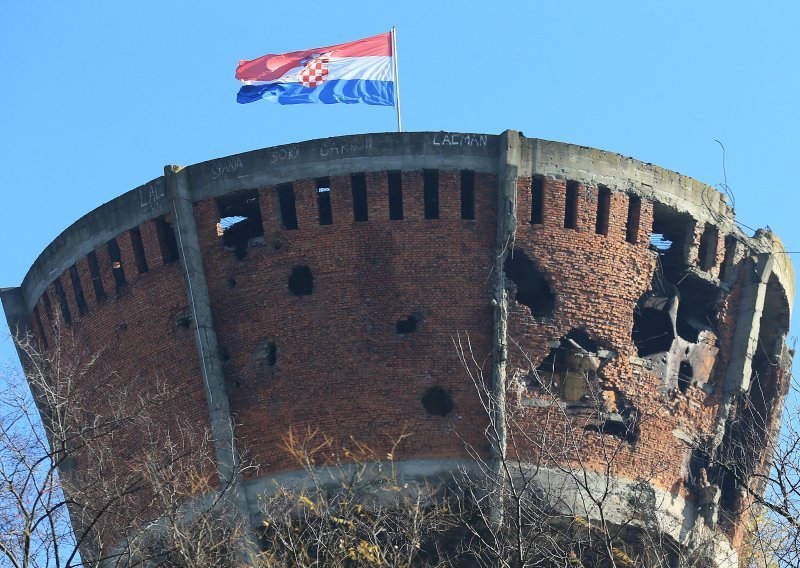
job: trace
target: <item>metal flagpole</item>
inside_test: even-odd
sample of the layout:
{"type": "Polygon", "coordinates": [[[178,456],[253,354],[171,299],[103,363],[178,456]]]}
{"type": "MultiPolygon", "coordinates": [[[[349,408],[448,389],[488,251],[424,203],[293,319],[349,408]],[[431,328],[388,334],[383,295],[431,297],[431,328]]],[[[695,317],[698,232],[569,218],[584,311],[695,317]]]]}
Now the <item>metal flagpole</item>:
{"type": "Polygon", "coordinates": [[[397,113],[397,124],[398,132],[402,132],[400,96],[399,77],[396,38],[396,28],[393,26],[391,30],[393,66],[394,74],[395,98],[395,106],[397,113]]]}

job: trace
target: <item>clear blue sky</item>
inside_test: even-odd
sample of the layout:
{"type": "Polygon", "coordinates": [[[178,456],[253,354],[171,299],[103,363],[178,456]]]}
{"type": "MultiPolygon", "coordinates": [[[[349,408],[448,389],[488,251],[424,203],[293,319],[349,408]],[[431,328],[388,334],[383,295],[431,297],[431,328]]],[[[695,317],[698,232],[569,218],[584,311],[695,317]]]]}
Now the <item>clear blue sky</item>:
{"type": "MultiPolygon", "coordinates": [[[[737,219],[751,227],[771,226],[791,250],[800,251],[800,223],[795,171],[800,125],[800,50],[797,39],[800,3],[789,1],[763,3],[710,1],[632,2],[362,2],[332,3],[246,1],[228,2],[139,1],[135,2],[5,2],[0,19],[0,196],[0,286],[16,286],[44,247],[80,216],[118,195],[161,174],[166,163],[184,165],[262,147],[319,137],[394,130],[395,120],[392,108],[352,106],[236,104],[234,70],[239,59],[342,42],[380,33],[396,24],[405,129],[497,133],[512,127],[529,136],[576,143],[614,151],[684,173],[712,185],[724,181],[717,138],[726,145],[728,181],[736,196],[737,219]]],[[[0,325],[0,363],[13,356],[4,321],[0,325]]]]}

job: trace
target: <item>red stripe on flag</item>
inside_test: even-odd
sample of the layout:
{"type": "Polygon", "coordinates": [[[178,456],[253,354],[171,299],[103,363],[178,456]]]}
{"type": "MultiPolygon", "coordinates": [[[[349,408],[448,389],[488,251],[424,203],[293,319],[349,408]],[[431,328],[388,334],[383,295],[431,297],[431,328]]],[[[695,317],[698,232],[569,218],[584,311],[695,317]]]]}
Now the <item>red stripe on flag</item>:
{"type": "Polygon", "coordinates": [[[269,81],[277,79],[294,67],[299,66],[302,60],[313,55],[327,53],[335,57],[392,56],[392,50],[391,31],[375,36],[337,45],[310,49],[282,54],[269,54],[250,61],[242,60],[236,70],[236,79],[244,81],[269,81]]]}

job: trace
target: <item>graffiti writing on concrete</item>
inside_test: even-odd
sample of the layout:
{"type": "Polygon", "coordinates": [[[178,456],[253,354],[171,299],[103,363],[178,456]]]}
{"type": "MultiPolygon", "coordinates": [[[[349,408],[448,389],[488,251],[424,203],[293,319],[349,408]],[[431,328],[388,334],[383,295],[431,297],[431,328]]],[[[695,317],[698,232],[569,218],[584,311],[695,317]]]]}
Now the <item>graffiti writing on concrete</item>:
{"type": "Polygon", "coordinates": [[[458,146],[481,147],[487,147],[488,135],[480,135],[465,133],[434,133],[432,143],[435,146],[458,146]]]}
{"type": "Polygon", "coordinates": [[[211,174],[212,180],[215,180],[226,174],[230,174],[243,169],[243,164],[240,157],[232,157],[217,161],[211,169],[211,174]]]}
{"type": "Polygon", "coordinates": [[[355,153],[363,151],[371,146],[371,139],[362,140],[362,139],[351,142],[341,142],[329,141],[323,142],[319,149],[319,154],[321,157],[336,156],[355,153]]]}
{"type": "Polygon", "coordinates": [[[165,194],[165,189],[163,180],[158,180],[139,188],[140,208],[151,208],[157,206],[163,198],[165,194]]]}
{"type": "Polygon", "coordinates": [[[291,146],[287,148],[281,148],[272,152],[271,163],[275,163],[284,161],[289,160],[294,160],[299,156],[300,150],[298,146],[291,146]]]}

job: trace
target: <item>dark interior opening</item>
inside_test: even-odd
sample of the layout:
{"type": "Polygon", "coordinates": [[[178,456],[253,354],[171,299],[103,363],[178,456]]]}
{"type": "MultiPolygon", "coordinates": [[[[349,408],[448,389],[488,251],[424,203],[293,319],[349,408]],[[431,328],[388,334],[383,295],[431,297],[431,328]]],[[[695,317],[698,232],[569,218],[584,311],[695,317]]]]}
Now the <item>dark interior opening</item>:
{"type": "Polygon", "coordinates": [[[423,171],[424,212],[425,219],[439,219],[439,174],[438,170],[427,169],[423,171]]]}
{"type": "Polygon", "coordinates": [[[310,295],[313,293],[314,285],[314,277],[309,267],[305,265],[300,265],[293,268],[288,280],[288,288],[291,294],[298,296],[310,295]]]}
{"type": "Polygon", "coordinates": [[[80,279],[76,264],[69,267],[69,272],[74,296],[80,317],[88,313],[88,309],[80,280],[80,279]]]}
{"type": "Polygon", "coordinates": [[[691,274],[686,274],[677,286],[680,296],[677,314],[676,326],[678,335],[684,339],[693,343],[698,341],[699,332],[705,330],[715,330],[717,323],[717,303],[719,295],[719,288],[691,274]]]}
{"type": "Polygon", "coordinates": [[[179,257],[178,249],[178,245],[174,229],[170,223],[169,224],[163,216],[155,219],[156,230],[163,262],[165,265],[177,261],[179,257]]]}
{"type": "Polygon", "coordinates": [[[264,236],[264,232],[257,190],[248,190],[216,198],[219,214],[219,226],[222,232],[223,245],[227,248],[232,249],[238,259],[245,259],[251,239],[264,236]]]}
{"type": "Polygon", "coordinates": [[[677,387],[681,393],[686,394],[690,385],[692,384],[693,372],[691,364],[688,361],[684,361],[680,363],[677,381],[677,387]]]}
{"type": "Polygon", "coordinates": [[[44,326],[39,313],[38,307],[34,306],[33,313],[33,318],[34,324],[36,331],[37,336],[41,342],[42,345],[46,350],[49,346],[47,338],[44,330],[44,326]]]}
{"type": "Polygon", "coordinates": [[[596,219],[595,233],[603,235],[607,235],[608,233],[610,208],[610,200],[611,194],[609,188],[601,185],[598,188],[596,219]]]}
{"type": "Polygon", "coordinates": [[[465,220],[474,220],[475,216],[474,211],[474,171],[470,170],[461,170],[461,218],[465,220]]]}
{"type": "Polygon", "coordinates": [[[716,255],[719,235],[717,227],[706,222],[700,241],[698,251],[698,258],[699,266],[702,270],[707,271],[714,267],[716,263],[716,255]]]}
{"type": "Polygon", "coordinates": [[[694,221],[690,215],[677,212],[662,204],[653,202],[653,223],[651,241],[651,249],[657,252],[664,277],[671,282],[676,282],[680,281],[687,265],[688,243],[693,231],[694,221]]]}
{"type": "Polygon", "coordinates": [[[642,307],[640,302],[634,310],[634,320],[632,337],[639,356],[644,357],[657,353],[669,351],[674,339],[674,332],[671,318],[667,311],[642,307]]]}
{"type": "Polygon", "coordinates": [[[520,249],[515,248],[508,255],[504,263],[505,274],[517,287],[516,301],[529,307],[533,316],[544,317],[552,314],[555,303],[555,296],[548,281],[539,270],[534,262],[520,249]]]}
{"type": "Polygon", "coordinates": [[[414,315],[410,315],[405,319],[397,320],[396,325],[396,330],[397,334],[406,334],[415,332],[417,329],[417,319],[414,315]]]}
{"type": "Polygon", "coordinates": [[[235,278],[229,278],[228,277],[227,282],[228,287],[232,289],[236,287],[237,285],[237,279],[235,278]]]}
{"type": "Polygon", "coordinates": [[[421,398],[421,402],[425,410],[430,414],[436,416],[444,417],[451,413],[453,409],[453,402],[451,394],[440,386],[434,386],[427,389],[421,398]]]}
{"type": "Polygon", "coordinates": [[[275,342],[269,342],[267,347],[266,360],[268,366],[272,367],[276,365],[277,359],[277,347],[275,342]]]}
{"type": "Polygon", "coordinates": [[[54,316],[53,311],[52,305],[47,290],[42,294],[41,298],[45,311],[47,317],[51,322],[54,316]]]}
{"type": "Polygon", "coordinates": [[[564,228],[573,229],[577,229],[578,213],[579,185],[577,181],[568,180],[566,184],[565,215],[564,213],[564,228]]]}
{"type": "Polygon", "coordinates": [[[402,179],[400,171],[388,171],[389,212],[390,220],[403,220],[402,179]]]}
{"type": "Polygon", "coordinates": [[[737,240],[733,235],[726,235],[724,243],[724,259],[720,268],[719,277],[720,281],[726,282],[733,266],[737,240]]]}
{"type": "Polygon", "coordinates": [[[106,293],[103,287],[101,274],[100,273],[97,257],[95,251],[90,251],[87,255],[87,260],[93,288],[96,300],[99,302],[103,301],[106,297],[106,293]]]}
{"type": "Polygon", "coordinates": [[[591,431],[614,436],[633,445],[638,439],[638,434],[636,430],[635,422],[614,418],[604,420],[597,424],[591,424],[584,426],[584,431],[591,431]]]}
{"type": "Polygon", "coordinates": [[[141,233],[139,227],[134,227],[129,232],[133,252],[138,274],[143,274],[147,272],[148,268],[141,233]]]}
{"type": "Polygon", "coordinates": [[[543,224],[544,220],[544,207],[545,203],[544,192],[544,178],[541,176],[534,176],[532,180],[531,191],[531,224],[543,224]]]}
{"type": "Polygon", "coordinates": [[[116,238],[113,238],[107,242],[107,249],[117,292],[120,291],[126,284],[126,279],[123,266],[122,265],[120,249],[116,238]]]}
{"type": "Polygon", "coordinates": [[[626,241],[635,245],[638,241],[640,220],[641,216],[641,198],[635,195],[629,195],[628,209],[626,223],[626,241]]]}
{"type": "Polygon", "coordinates": [[[596,354],[598,349],[596,343],[590,340],[585,331],[580,329],[573,329],[566,336],[562,337],[557,347],[552,348],[536,369],[537,386],[546,390],[552,395],[556,395],[568,403],[579,403],[587,398],[596,380],[596,354]]]}
{"type": "Polygon", "coordinates": [[[366,177],[364,173],[355,173],[351,175],[351,188],[353,203],[353,216],[355,222],[364,222],[368,221],[368,203],[366,177]]]}
{"type": "Polygon", "coordinates": [[[329,178],[318,178],[316,181],[316,188],[318,211],[319,225],[329,225],[333,224],[331,200],[331,190],[329,178]]]}
{"type": "Polygon", "coordinates": [[[66,324],[71,324],[72,320],[65,292],[59,277],[53,283],[63,319],[66,324]]]}
{"type": "Polygon", "coordinates": [[[296,213],[295,196],[293,185],[289,183],[278,185],[277,191],[281,223],[283,228],[289,230],[293,230],[298,228],[296,213]]]}

